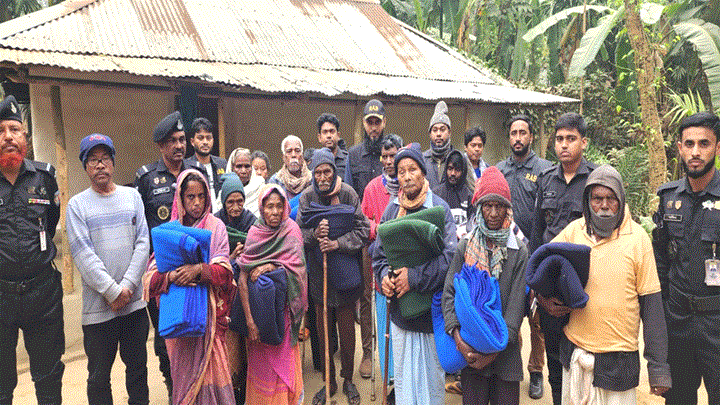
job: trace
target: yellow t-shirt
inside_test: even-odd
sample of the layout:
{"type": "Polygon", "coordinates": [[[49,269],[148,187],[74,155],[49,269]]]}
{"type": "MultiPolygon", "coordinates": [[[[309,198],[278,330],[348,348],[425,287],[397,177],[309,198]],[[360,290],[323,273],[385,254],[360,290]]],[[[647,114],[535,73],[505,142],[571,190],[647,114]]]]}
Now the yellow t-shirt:
{"type": "Polygon", "coordinates": [[[566,242],[591,246],[589,277],[585,290],[589,297],[586,307],[571,311],[569,323],[564,327],[565,336],[576,345],[590,352],[597,353],[638,350],[638,339],[640,320],[639,296],[660,292],[660,285],[650,238],[642,227],[631,219],[629,210],[626,206],[623,224],[610,237],[597,242],[588,235],[584,218],[577,219],[569,224],[552,242],[566,242]]]}

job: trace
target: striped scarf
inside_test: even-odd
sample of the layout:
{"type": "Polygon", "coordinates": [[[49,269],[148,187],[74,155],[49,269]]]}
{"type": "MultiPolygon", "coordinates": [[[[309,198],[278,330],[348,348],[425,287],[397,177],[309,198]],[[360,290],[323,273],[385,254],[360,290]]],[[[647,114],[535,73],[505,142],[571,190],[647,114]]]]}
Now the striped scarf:
{"type": "Polygon", "coordinates": [[[512,210],[508,208],[505,220],[502,227],[498,230],[491,230],[487,228],[482,213],[482,204],[479,204],[475,217],[474,228],[468,242],[465,254],[465,263],[469,265],[476,265],[478,269],[487,271],[494,277],[499,278],[502,271],[502,266],[507,257],[507,242],[510,235],[510,226],[512,222],[512,210]]]}

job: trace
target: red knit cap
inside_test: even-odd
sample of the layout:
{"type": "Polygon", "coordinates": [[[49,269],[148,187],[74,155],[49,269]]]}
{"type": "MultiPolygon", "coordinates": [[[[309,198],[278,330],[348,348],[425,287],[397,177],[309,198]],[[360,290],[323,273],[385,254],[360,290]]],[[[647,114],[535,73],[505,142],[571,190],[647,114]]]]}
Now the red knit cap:
{"type": "Polygon", "coordinates": [[[489,201],[497,201],[505,204],[509,207],[511,207],[511,197],[508,183],[503,175],[495,166],[491,166],[483,171],[482,176],[475,182],[475,192],[472,198],[472,205],[475,205],[489,201]]]}

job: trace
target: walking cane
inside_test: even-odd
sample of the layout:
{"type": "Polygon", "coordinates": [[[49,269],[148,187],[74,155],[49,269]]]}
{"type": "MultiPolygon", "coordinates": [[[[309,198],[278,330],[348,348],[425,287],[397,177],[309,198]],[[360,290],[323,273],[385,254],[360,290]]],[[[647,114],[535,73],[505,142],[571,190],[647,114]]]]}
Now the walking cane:
{"type": "Polygon", "coordinates": [[[372,266],[370,263],[371,277],[371,325],[372,337],[371,360],[372,367],[371,370],[371,394],[370,399],[373,403],[376,399],[376,389],[375,385],[376,377],[375,365],[374,361],[375,357],[375,352],[377,348],[377,338],[376,327],[377,327],[375,319],[376,316],[375,311],[376,311],[375,304],[375,287],[376,285],[374,272],[372,272],[372,266]]]}
{"type": "MultiPolygon", "coordinates": [[[[386,296],[386,317],[385,340],[385,353],[384,366],[383,389],[383,395],[382,404],[387,405],[388,385],[389,381],[388,377],[389,373],[389,352],[390,330],[390,308],[391,298],[386,296]]],[[[391,267],[388,272],[388,277],[391,279],[395,276],[391,267]]]]}
{"type": "Polygon", "coordinates": [[[327,253],[323,253],[323,310],[324,352],[325,360],[324,364],[325,384],[325,404],[330,403],[330,392],[329,369],[330,364],[329,351],[328,322],[327,290],[328,286],[328,276],[327,253]]]}

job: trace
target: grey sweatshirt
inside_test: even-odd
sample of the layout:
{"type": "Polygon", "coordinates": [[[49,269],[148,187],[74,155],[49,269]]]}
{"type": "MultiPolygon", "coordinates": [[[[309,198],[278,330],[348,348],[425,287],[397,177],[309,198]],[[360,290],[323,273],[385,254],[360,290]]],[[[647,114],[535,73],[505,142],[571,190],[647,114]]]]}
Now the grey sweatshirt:
{"type": "Polygon", "coordinates": [[[71,198],[68,205],[66,219],[68,238],[73,259],[82,277],[83,287],[83,305],[82,324],[86,325],[104,322],[118,316],[126,315],[147,306],[142,297],[142,276],[146,269],[149,251],[149,235],[144,212],[144,208],[140,195],[135,189],[117,185],[115,192],[110,195],[101,195],[89,188],[71,198]],[[133,293],[129,303],[119,311],[113,311],[109,304],[119,296],[125,286],[133,293]]]}

